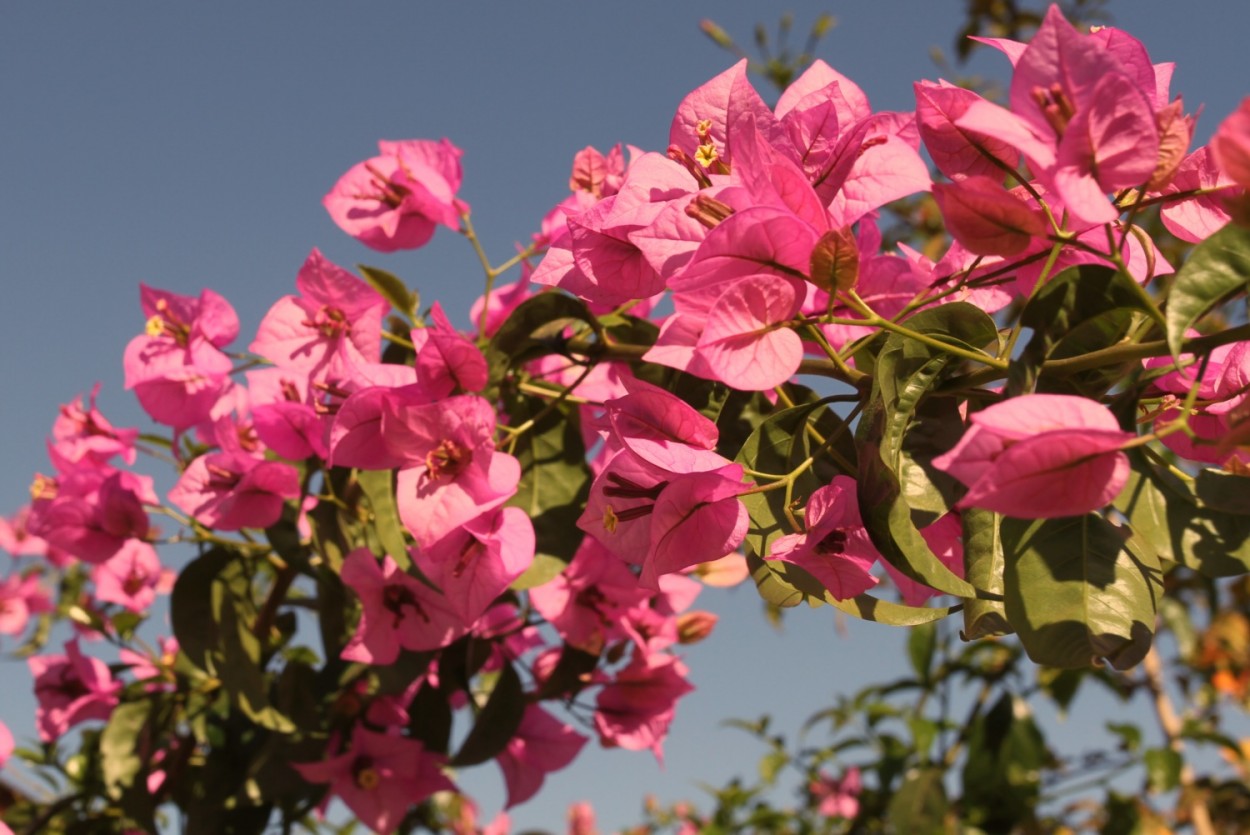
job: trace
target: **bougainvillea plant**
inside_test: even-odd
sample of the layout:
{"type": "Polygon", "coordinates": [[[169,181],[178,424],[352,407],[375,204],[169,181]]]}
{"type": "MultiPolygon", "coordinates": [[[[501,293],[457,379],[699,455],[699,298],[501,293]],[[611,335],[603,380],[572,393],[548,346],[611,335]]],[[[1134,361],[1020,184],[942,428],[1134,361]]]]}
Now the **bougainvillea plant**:
{"type": "MultiPolygon", "coordinates": [[[[587,741],[661,755],[666,734],[690,683],[678,647],[707,637],[715,619],[693,607],[702,587],[752,580],[771,607],[824,603],[885,625],[920,626],[960,613],[963,639],[982,643],[1013,632],[1030,660],[1052,668],[1132,667],[1147,659],[1173,576],[1238,576],[1250,570],[1250,327],[1225,317],[1250,280],[1250,99],[1224,121],[1209,146],[1192,148],[1193,118],[1139,42],[1120,30],[1078,31],[1053,7],[1030,43],[992,40],[1014,67],[1005,105],[944,81],[917,81],[914,112],[876,112],[857,84],[818,61],[767,105],[740,62],[682,98],[663,150],[585,148],[574,156],[568,193],[514,257],[492,266],[460,198],[461,152],[449,139],[387,142],[341,177],[323,203],[341,229],[381,253],[423,246],[443,226],[463,234],[481,260],[486,284],[465,332],[385,269],[345,270],[314,250],[250,337],[228,301],[207,288],[196,298],[142,286],[136,336],[124,350],[125,383],[160,430],[116,429],[89,398],[64,405],[51,431],[49,475],[36,476],[30,502],[0,528],[14,565],[0,589],[0,634],[30,636],[40,747],[22,754],[73,787],[55,804],[10,804],[5,820],[29,831],[150,831],[176,814],[187,833],[314,829],[331,798],[379,833],[448,825],[475,832],[473,804],[456,796],[456,771],[492,763],[503,773],[509,807],[533,797],[549,772],[569,766],[587,741]],[[884,245],[879,220],[888,203],[931,193],[951,238],[941,254],[884,245]],[[77,638],[48,649],[46,628],[58,617],[120,649],[113,664],[85,653],[77,638]],[[137,636],[157,597],[167,594],[173,633],[151,647],[137,636]],[[177,483],[163,493],[135,465],[140,453],[173,467],[177,483]],[[195,556],[173,576],[156,548],[192,542],[195,556]],[[1194,251],[1171,264],[1156,241],[1159,222],[1194,251]]],[[[855,817],[861,772],[812,773],[809,794],[826,817],[855,817]]],[[[589,811],[576,808],[570,831],[590,832],[589,811]]]]}

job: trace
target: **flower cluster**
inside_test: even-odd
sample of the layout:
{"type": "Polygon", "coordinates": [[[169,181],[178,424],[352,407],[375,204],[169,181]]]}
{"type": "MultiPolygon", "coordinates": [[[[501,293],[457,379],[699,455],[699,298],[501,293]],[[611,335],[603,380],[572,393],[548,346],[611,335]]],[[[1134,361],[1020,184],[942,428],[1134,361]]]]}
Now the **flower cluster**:
{"type": "MultiPolygon", "coordinates": [[[[603,746],[661,753],[678,701],[693,689],[679,648],[708,636],[716,617],[692,608],[704,585],[730,585],[750,575],[772,604],[819,599],[873,620],[915,624],[950,611],[922,607],[935,593],[991,602],[1037,660],[1071,667],[1101,656],[1128,665],[1150,646],[1160,560],[1201,564],[1189,531],[1151,530],[1177,475],[1159,462],[1164,447],[1210,479],[1246,477],[1248,342],[1191,330],[1206,310],[1235,290],[1179,271],[1166,306],[1149,290],[1174,270],[1145,229],[1150,210],[1179,239],[1250,250],[1240,227],[1250,183],[1250,104],[1244,102],[1207,147],[1190,151],[1193,122],[1139,42],[1117,30],[1079,33],[1052,7],[1031,44],[993,41],[1015,67],[1006,108],[944,81],[917,83],[915,112],[875,112],[857,84],[818,60],[768,106],[740,63],[688,94],[675,109],[666,152],[586,148],[574,156],[569,190],[514,259],[494,268],[463,332],[436,302],[423,312],[402,280],[372,267],[355,276],[314,250],[243,348],[235,309],[210,289],[194,297],[142,286],[142,330],[124,350],[125,384],[164,436],[113,427],[89,396],[62,407],[48,445],[53,476],[36,476],[30,504],[0,526],[0,545],[16,562],[0,589],[0,635],[23,635],[32,616],[70,616],[83,635],[129,644],[159,594],[171,594],[173,636],[111,668],[70,639],[62,654],[32,656],[40,740],[52,744],[82,722],[105,721],[93,743],[108,764],[111,797],[139,789],[180,804],[166,777],[227,781],[230,806],[307,812],[333,795],[379,833],[399,829],[413,805],[439,803],[457,789],[450,769],[495,762],[513,807],[539,792],[546,774],[570,765],[593,732],[603,746]],[[1068,538],[1127,547],[1099,563],[1128,617],[1107,621],[1098,609],[1056,625],[1046,601],[1072,590],[1049,566],[1068,538]],[[931,195],[953,239],[943,254],[885,245],[879,219],[892,203],[931,195]],[[163,495],[134,466],[141,451],[172,463],[178,479],[163,495]],[[199,550],[174,583],[155,546],[194,542],[199,550]],[[261,751],[240,783],[221,776],[229,744],[261,751]],[[319,642],[302,641],[300,610],[318,612],[319,642]],[[991,525],[994,552],[964,552],[991,525]],[[523,278],[502,287],[494,279],[519,265],[523,278]],[[1168,554],[1141,546],[1156,533],[1168,554]],[[922,148],[943,177],[933,182],[922,148]]],[[[341,177],[323,203],[341,229],[379,252],[423,246],[442,225],[478,244],[461,186],[460,150],[447,140],[387,142],[341,177]]],[[[827,816],[854,817],[861,776],[853,769],[810,784],[827,816]]],[[[1237,500],[1180,484],[1216,529],[1237,500]]],[[[465,800],[459,825],[472,832],[476,814],[465,800]]],[[[1215,257],[1197,250],[1191,275],[1215,257]]],[[[582,810],[569,831],[593,827],[582,810]]]]}

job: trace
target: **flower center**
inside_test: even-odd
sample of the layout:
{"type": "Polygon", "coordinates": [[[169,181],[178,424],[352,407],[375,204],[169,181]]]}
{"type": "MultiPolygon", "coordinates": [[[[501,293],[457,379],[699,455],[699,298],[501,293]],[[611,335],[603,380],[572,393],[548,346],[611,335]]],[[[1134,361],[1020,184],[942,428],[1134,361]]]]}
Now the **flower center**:
{"type": "Polygon", "coordinates": [[[368,200],[376,200],[391,209],[398,208],[411,193],[410,189],[403,185],[395,182],[376,168],[372,163],[366,162],[365,167],[371,175],[371,184],[376,191],[372,193],[363,193],[354,195],[355,199],[368,200]]]}
{"type": "Polygon", "coordinates": [[[847,540],[846,532],[840,529],[835,529],[828,534],[819,542],[815,545],[815,552],[823,556],[829,556],[838,555],[844,553],[847,540]]]}
{"type": "Polygon", "coordinates": [[[450,439],[444,439],[432,450],[426,455],[426,465],[429,478],[435,480],[444,477],[453,479],[466,469],[472,461],[472,452],[450,439]]]}
{"type": "Polygon", "coordinates": [[[178,347],[186,348],[189,341],[190,325],[182,320],[169,306],[167,301],[163,299],[158,299],[155,304],[156,312],[145,324],[145,331],[148,336],[155,337],[165,336],[173,340],[178,347]]]}
{"type": "Polygon", "coordinates": [[[1075,114],[1075,107],[1059,84],[1055,83],[1047,89],[1039,86],[1032,89],[1029,95],[1041,110],[1044,117],[1058,136],[1062,137],[1068,125],[1075,114]]]}
{"type": "Polygon", "coordinates": [[[383,594],[383,607],[393,615],[393,621],[392,628],[397,628],[406,616],[405,609],[409,608],[427,624],[430,619],[409,587],[399,584],[386,585],[383,594]]]}
{"type": "Polygon", "coordinates": [[[300,325],[317,330],[324,337],[328,339],[338,338],[351,334],[351,323],[345,313],[340,308],[323,305],[312,318],[303,320],[300,325]]]}
{"type": "Polygon", "coordinates": [[[351,770],[355,785],[362,790],[371,791],[377,789],[381,782],[381,777],[378,771],[374,768],[372,758],[361,756],[354,760],[351,770]]]}

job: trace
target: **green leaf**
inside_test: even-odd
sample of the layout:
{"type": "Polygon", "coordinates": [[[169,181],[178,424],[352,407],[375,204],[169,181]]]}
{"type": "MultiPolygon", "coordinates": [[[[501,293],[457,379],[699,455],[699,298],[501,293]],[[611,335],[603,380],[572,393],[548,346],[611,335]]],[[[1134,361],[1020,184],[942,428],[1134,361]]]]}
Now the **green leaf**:
{"type": "Polygon", "coordinates": [[[1146,768],[1147,784],[1150,791],[1158,793],[1168,792],[1178,787],[1180,780],[1180,775],[1183,764],[1182,756],[1176,751],[1169,748],[1152,748],[1144,752],[1143,761],[1146,768]]]}
{"type": "Polygon", "coordinates": [[[1121,750],[1131,753],[1139,749],[1142,737],[1141,729],[1135,725],[1127,723],[1121,723],[1107,722],[1105,726],[1108,731],[1121,739],[1121,750]]]}
{"type": "Polygon", "coordinates": [[[396,310],[415,322],[417,318],[418,297],[416,293],[410,292],[405,283],[390,272],[379,268],[358,264],[357,268],[370,286],[380,293],[392,306],[396,310]]]}
{"type": "Polygon", "coordinates": [[[887,818],[894,832],[912,835],[943,835],[946,831],[945,817],[949,808],[944,786],[945,769],[934,766],[909,770],[900,787],[890,799],[887,818]]]}
{"type": "MultiPolygon", "coordinates": [[[[975,587],[952,572],[933,553],[919,531],[903,485],[913,480],[907,476],[907,437],[925,397],[952,363],[953,355],[900,334],[891,334],[885,341],[876,360],[872,393],[855,433],[859,447],[858,498],[861,517],[873,543],[886,561],[907,577],[946,593],[970,599],[979,595],[975,587]]],[[[998,346],[998,331],[992,319],[977,307],[961,302],[926,310],[905,320],[906,327],[973,352],[986,345],[998,346]]]]}
{"type": "MultiPolygon", "coordinates": [[[[1060,339],[1048,356],[1048,360],[1071,359],[1110,347],[1122,341],[1140,315],[1121,307],[1083,321],[1060,339]]],[[[1129,362],[1061,374],[1052,370],[1042,375],[1037,382],[1036,391],[1040,393],[1073,394],[1097,400],[1102,398],[1111,388],[1124,381],[1127,375],[1140,373],[1142,366],[1129,362]]]]}
{"type": "Polygon", "coordinates": [[[408,709],[409,721],[409,731],[412,737],[422,742],[427,751],[445,755],[449,750],[453,720],[453,709],[448,695],[438,688],[423,684],[418,690],[408,709]]]}
{"type": "Polygon", "coordinates": [[[568,563],[584,537],[576,526],[589,494],[591,479],[580,429],[577,409],[567,404],[547,410],[550,402],[538,397],[517,396],[506,403],[510,426],[518,426],[538,417],[533,427],[517,438],[510,451],[521,464],[521,478],[516,491],[506,504],[523,509],[534,525],[537,552],[554,556],[568,563]]]}
{"type": "Polygon", "coordinates": [[[600,656],[585,651],[566,643],[562,648],[560,656],[553,670],[543,682],[537,695],[539,699],[558,698],[572,698],[585,687],[589,676],[597,667],[600,656]]]}
{"type": "MultiPolygon", "coordinates": [[[[1124,513],[1134,531],[1150,542],[1161,559],[1178,562],[1209,577],[1239,576],[1250,571],[1250,516],[1213,509],[1200,502],[1193,489],[1176,474],[1153,462],[1139,450],[1129,450],[1131,468],[1127,484],[1115,501],[1115,506],[1124,513]]],[[[1221,496],[1224,481],[1206,483],[1208,495],[1221,496]]],[[[1219,501],[1235,501],[1233,497],[1222,497],[1219,501]]]]}
{"type": "MultiPolygon", "coordinates": [[[[807,427],[824,403],[817,401],[779,411],[763,420],[743,445],[736,459],[744,468],[781,477],[789,474],[808,458],[811,450],[807,427]]],[[[741,500],[748,512],[750,524],[745,541],[756,554],[768,554],[771,542],[778,537],[794,532],[786,515],[787,499],[802,503],[817,489],[832,480],[837,471],[824,456],[794,480],[789,497],[786,490],[780,489],[743,496],[741,500]]],[[[769,483],[767,479],[760,479],[761,484],[769,483]]]]}
{"type": "Polygon", "coordinates": [[[99,737],[102,776],[109,796],[115,799],[119,798],[125,790],[132,786],[143,765],[140,755],[140,738],[148,722],[153,705],[149,699],[124,703],[114,707],[99,737]]]}
{"type": "Polygon", "coordinates": [[[522,302],[509,316],[496,332],[489,344],[486,352],[491,380],[497,383],[509,368],[528,360],[552,353],[561,353],[564,349],[564,338],[561,331],[572,322],[592,323],[595,318],[583,302],[563,292],[552,291],[541,293],[522,302]]]}
{"type": "Polygon", "coordinates": [[[237,597],[230,601],[224,601],[219,610],[219,619],[221,644],[220,653],[214,655],[216,671],[224,689],[230,696],[233,704],[247,717],[261,726],[283,734],[292,733],[296,730],[294,723],[270,704],[268,695],[269,683],[268,677],[262,667],[260,643],[252,633],[250,626],[255,615],[248,599],[237,597]]]}
{"type": "MultiPolygon", "coordinates": [[[[977,597],[977,590],[946,567],[932,551],[917,528],[897,477],[902,461],[901,449],[908,422],[918,400],[932,385],[949,360],[943,355],[932,358],[913,372],[895,391],[893,409],[875,395],[861,417],[856,437],[860,445],[858,491],[859,508],[864,525],[873,543],[885,560],[909,578],[944,592],[966,598],[977,597]]],[[[884,350],[878,368],[886,362],[884,350]]]]}
{"type": "Polygon", "coordinates": [[[1001,531],[1006,562],[1004,576],[1006,615],[1030,658],[1037,663],[1062,668],[1087,666],[1105,658],[1115,669],[1125,669],[1139,663],[1150,647],[1162,582],[1160,565],[1147,555],[1133,553],[1126,543],[1127,533],[1094,514],[1084,516],[1037,520],[1003,519],[1001,531]]]}
{"type": "Polygon", "coordinates": [[[403,571],[408,571],[412,566],[402,523],[398,515],[394,485],[393,472],[389,470],[359,470],[356,478],[368,502],[371,513],[371,522],[383,549],[403,571]]]}
{"type": "MultiPolygon", "coordinates": [[[[960,514],[963,532],[965,578],[975,587],[999,595],[1003,593],[1004,558],[1000,533],[1000,516],[994,512],[977,508],[968,508],[960,514]]],[[[1009,634],[1013,631],[1006,617],[1004,605],[1001,600],[989,600],[973,599],[966,602],[964,610],[964,625],[962,636],[967,642],[981,638],[1009,634]]]]}
{"type": "Polygon", "coordinates": [[[1011,396],[1032,392],[1042,365],[1065,339],[1075,339],[1064,350],[1080,349],[1081,353],[1107,346],[1099,343],[1119,326],[1124,316],[1119,314],[1074,336],[1078,328],[1112,311],[1141,311],[1152,317],[1159,317],[1158,311],[1134,280],[1123,272],[1101,265],[1081,265],[1064,271],[1037,291],[1022,311],[1020,325],[1032,330],[1033,335],[1018,357],[1011,361],[1007,390],[1011,396]]]}
{"type": "Polygon", "coordinates": [[[785,750],[775,750],[761,757],[759,764],[759,773],[762,781],[767,785],[774,784],[779,773],[789,762],[790,758],[785,750]]]}
{"type": "Polygon", "coordinates": [[[1229,472],[1206,468],[1199,471],[1195,476],[1194,491],[1197,499],[1205,507],[1214,511],[1245,515],[1250,514],[1250,477],[1229,472]]]}
{"type": "Polygon", "coordinates": [[[748,567],[762,599],[771,606],[792,607],[804,602],[815,607],[825,602],[845,613],[863,620],[895,626],[918,626],[938,620],[959,611],[960,606],[942,607],[912,607],[880,599],[865,593],[846,600],[837,600],[813,577],[798,566],[775,560],[763,560],[748,550],[747,557],[748,567]]]}
{"type": "Polygon", "coordinates": [[[991,832],[1007,831],[1030,820],[1040,797],[1040,778],[1047,756],[1044,740],[1022,698],[1004,692],[987,713],[976,717],[968,729],[968,755],[961,775],[965,793],[961,804],[966,820],[991,832]]]}
{"type": "Polygon", "coordinates": [[[937,646],[937,632],[933,624],[926,624],[914,628],[909,631],[907,647],[910,663],[918,678],[923,682],[929,681],[933,660],[937,646]]]}
{"type": "Polygon", "coordinates": [[[234,704],[247,716],[262,726],[284,733],[295,730],[290,720],[268,704],[268,682],[261,665],[261,644],[251,631],[257,613],[251,595],[251,583],[244,567],[244,557],[225,548],[214,548],[187,565],[176,582],[171,597],[171,618],[181,651],[196,667],[219,678],[234,704]]]}
{"type": "Polygon", "coordinates": [[[918,525],[930,524],[947,514],[964,488],[958,480],[932,466],[932,459],[954,447],[966,431],[956,398],[925,398],[920,401],[906,430],[900,455],[899,478],[904,500],[918,525]]]}
{"type": "Polygon", "coordinates": [[[478,715],[473,727],[450,764],[454,767],[464,767],[481,764],[499,754],[516,733],[525,712],[526,700],[522,682],[511,664],[504,664],[486,704],[478,715]]]}
{"type": "Polygon", "coordinates": [[[1048,667],[1038,667],[1037,672],[1038,684],[1057,706],[1061,718],[1066,718],[1067,711],[1074,699],[1087,672],[1083,669],[1060,669],[1048,667]]]}
{"type": "Polygon", "coordinates": [[[1235,293],[1245,290],[1250,279],[1250,230],[1237,224],[1229,224],[1198,245],[1178,272],[1169,291],[1166,318],[1167,341],[1173,356],[1178,358],[1187,331],[1210,308],[1235,293]]]}
{"type": "Polygon", "coordinates": [[[1105,821],[1099,831],[1099,835],[1147,835],[1148,830],[1144,829],[1142,802],[1137,797],[1122,795],[1114,791],[1109,791],[1103,803],[1104,807],[1105,821]]]}
{"type": "Polygon", "coordinates": [[[214,589],[217,577],[227,565],[238,559],[238,555],[222,547],[215,547],[193,560],[182,569],[171,592],[170,615],[173,631],[182,653],[200,670],[211,671],[210,655],[218,646],[218,619],[214,604],[214,589]]]}

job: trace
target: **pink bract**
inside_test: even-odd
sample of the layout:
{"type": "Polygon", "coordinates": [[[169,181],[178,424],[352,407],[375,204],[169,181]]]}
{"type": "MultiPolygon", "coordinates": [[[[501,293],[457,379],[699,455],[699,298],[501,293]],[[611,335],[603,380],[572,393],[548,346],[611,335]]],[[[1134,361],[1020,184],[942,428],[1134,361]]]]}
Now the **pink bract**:
{"type": "Polygon", "coordinates": [[[836,600],[844,600],[868,590],[880,581],[869,572],[879,556],[862,523],[858,507],[856,483],[851,477],[838,475],[831,483],[816,490],[808,500],[804,522],[807,531],[803,534],[790,534],[773,541],[767,558],[791,563],[805,570],[820,582],[836,600]]]}
{"type": "Polygon", "coordinates": [[[7,725],[0,721],[0,768],[2,768],[12,754],[15,746],[13,735],[7,725]]]}
{"type": "Polygon", "coordinates": [[[675,656],[636,654],[631,662],[603,687],[597,698],[594,724],[604,747],[620,747],[630,750],[651,750],[660,762],[663,757],[663,743],[675,713],[676,700],[694,690],[686,680],[687,667],[675,656]]]}
{"type": "Polygon", "coordinates": [[[421,247],[429,241],[437,224],[456,230],[459,226],[459,214],[468,212],[468,206],[455,198],[462,178],[460,160],[462,151],[445,138],[438,142],[427,140],[379,141],[379,155],[354,166],[346,172],[323,199],[323,204],[336,224],[347,233],[373,249],[385,252],[421,247]]]}
{"type": "Polygon", "coordinates": [[[76,638],[65,644],[66,655],[31,656],[27,662],[35,681],[35,694],[39,704],[36,713],[37,728],[41,741],[51,742],[61,737],[71,727],[85,721],[108,718],[117,702],[122,683],[114,680],[104,661],[82,655],[76,638]]]}
{"type": "Polygon", "coordinates": [[[299,474],[292,466],[276,461],[268,461],[237,454],[211,453],[199,457],[190,463],[169,495],[170,502],[205,526],[222,530],[236,530],[247,527],[264,528],[276,522],[281,516],[285,500],[296,498],[300,493],[299,474]]]}
{"type": "Polygon", "coordinates": [[[336,755],[328,755],[319,762],[291,764],[306,780],[316,783],[329,783],[330,792],[339,797],[364,824],[382,835],[388,835],[398,826],[408,809],[438,791],[455,791],[455,785],[441,772],[445,757],[427,752],[419,741],[396,735],[378,733],[356,726],[348,749],[336,755]]]}
{"type": "Polygon", "coordinates": [[[312,380],[336,382],[354,377],[359,368],[379,361],[381,356],[381,321],[391,307],[384,298],[364,282],[328,260],[314,248],[298,273],[296,284],[301,295],[282,297],[266,314],[249,349],[284,369],[301,372],[312,380]]]}
{"type": "Polygon", "coordinates": [[[979,507],[1020,518],[1049,518],[1084,514],[1110,503],[1124,486],[1129,474],[1128,458],[1119,450],[1136,435],[1121,430],[1110,410],[1086,398],[1064,395],[1033,394],[1002,401],[972,415],[969,428],[955,448],[933,460],[933,465],[963,482],[970,489],[956,507],[979,507]]]}
{"type": "Polygon", "coordinates": [[[104,562],[96,566],[92,574],[96,587],[96,598],[101,601],[118,604],[133,612],[145,613],[155,599],[158,587],[162,580],[162,567],[156,551],[150,544],[132,538],[114,555],[104,562]]]}
{"type": "Polygon", "coordinates": [[[540,789],[547,774],[564,768],[574,760],[586,742],[586,738],[568,725],[557,720],[537,705],[529,704],[526,708],[515,735],[496,759],[503,773],[507,792],[506,808],[511,808],[533,797],[540,789]]]}
{"type": "Polygon", "coordinates": [[[361,616],[354,635],[341,654],[344,659],[378,665],[394,664],[401,648],[415,651],[435,649],[449,644],[467,631],[468,625],[439,591],[401,570],[389,555],[380,562],[365,548],[352,551],[345,559],[341,574],[344,583],[354,591],[361,603],[361,616]]]}

